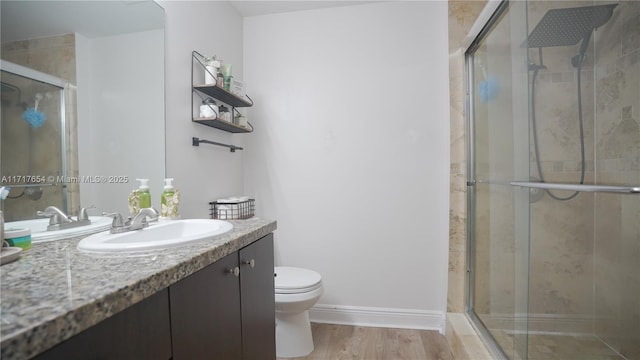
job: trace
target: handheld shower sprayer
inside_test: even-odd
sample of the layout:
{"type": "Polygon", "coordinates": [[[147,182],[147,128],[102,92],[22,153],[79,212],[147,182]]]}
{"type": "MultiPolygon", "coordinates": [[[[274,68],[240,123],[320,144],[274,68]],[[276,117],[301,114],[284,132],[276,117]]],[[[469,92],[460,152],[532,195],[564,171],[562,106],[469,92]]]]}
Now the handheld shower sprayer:
{"type": "MultiPolygon", "coordinates": [[[[531,89],[530,112],[535,160],[540,182],[545,182],[541,164],[536,125],[536,110],[535,93],[536,79],[540,70],[547,69],[542,60],[542,48],[549,47],[576,45],[582,39],[578,53],[571,58],[571,63],[577,70],[577,97],[580,152],[580,184],[584,184],[585,174],[585,147],[582,102],[581,77],[582,67],[592,35],[595,30],[609,21],[617,4],[609,4],[605,5],[552,9],[547,12],[529,35],[525,43],[528,48],[538,48],[540,64],[530,63],[529,70],[533,72],[531,79],[531,89]]],[[[555,200],[565,201],[575,198],[580,192],[575,192],[571,195],[564,197],[553,194],[547,189],[546,193],[555,200]]]]}
{"type": "Polygon", "coordinates": [[[39,104],[42,99],[43,99],[43,95],[40,93],[36,93],[35,95],[34,106],[34,110],[37,111],[38,109],[39,104]]]}

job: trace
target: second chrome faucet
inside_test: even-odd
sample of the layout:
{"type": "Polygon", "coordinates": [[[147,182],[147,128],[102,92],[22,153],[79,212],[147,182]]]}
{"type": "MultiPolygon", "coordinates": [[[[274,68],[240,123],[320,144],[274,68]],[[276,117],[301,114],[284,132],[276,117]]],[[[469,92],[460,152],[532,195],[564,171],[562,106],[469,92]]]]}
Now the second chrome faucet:
{"type": "Polygon", "coordinates": [[[121,233],[130,231],[139,230],[149,226],[149,222],[157,221],[159,219],[159,215],[158,211],[153,208],[143,208],[132,218],[130,218],[125,222],[122,215],[120,213],[104,214],[102,215],[114,217],[110,231],[113,234],[121,233]]]}
{"type": "Polygon", "coordinates": [[[46,217],[50,218],[49,224],[47,228],[47,231],[63,230],[64,229],[77,227],[92,224],[87,214],[86,208],[82,208],[78,216],[77,220],[73,220],[73,219],[58,208],[54,206],[49,206],[43,211],[38,211],[37,215],[41,217],[46,217]]]}

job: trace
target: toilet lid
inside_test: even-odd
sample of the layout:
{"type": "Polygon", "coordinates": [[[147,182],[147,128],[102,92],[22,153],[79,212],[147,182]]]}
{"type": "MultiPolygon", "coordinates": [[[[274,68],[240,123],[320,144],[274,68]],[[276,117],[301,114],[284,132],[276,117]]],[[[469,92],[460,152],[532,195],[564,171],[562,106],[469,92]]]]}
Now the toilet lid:
{"type": "Polygon", "coordinates": [[[310,270],[301,268],[289,267],[275,267],[275,293],[300,293],[315,290],[321,286],[321,276],[317,272],[310,270]]]}

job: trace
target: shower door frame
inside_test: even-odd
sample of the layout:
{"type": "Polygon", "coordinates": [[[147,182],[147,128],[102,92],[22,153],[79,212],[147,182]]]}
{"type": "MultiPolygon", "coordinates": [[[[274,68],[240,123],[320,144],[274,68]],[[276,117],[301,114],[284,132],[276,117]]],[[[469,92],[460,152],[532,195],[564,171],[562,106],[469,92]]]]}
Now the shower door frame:
{"type": "MultiPolygon", "coordinates": [[[[61,152],[61,173],[62,179],[68,179],[67,144],[66,98],[65,97],[68,83],[64,80],[49,74],[24,66],[0,59],[0,70],[17,76],[54,86],[59,89],[60,95],[60,130],[61,152]]],[[[62,196],[63,212],[67,213],[69,209],[67,187],[65,181],[62,184],[62,196]]],[[[56,181],[48,181],[43,186],[56,186],[56,181]]],[[[25,174],[28,175],[36,175],[34,174],[25,174]]],[[[0,134],[1,137],[1,129],[0,134]]]]}
{"type": "MultiPolygon", "coordinates": [[[[474,53],[499,21],[503,20],[503,16],[508,14],[510,7],[510,0],[490,0],[487,4],[473,26],[463,44],[465,60],[465,75],[464,79],[466,92],[465,104],[467,157],[467,179],[466,183],[467,207],[467,247],[466,266],[465,311],[475,329],[481,336],[493,354],[500,359],[510,359],[502,348],[474,310],[475,266],[474,256],[476,251],[475,236],[476,189],[475,166],[476,155],[474,101],[475,92],[474,64],[473,58],[474,53]]],[[[516,312],[513,319],[518,324],[517,329],[528,328],[527,318],[522,319],[518,317],[517,309],[522,308],[516,305],[516,312]]],[[[514,231],[522,231],[523,227],[516,218],[519,212],[518,207],[514,205],[514,231]]],[[[514,192],[514,202],[528,198],[528,194],[514,192]]],[[[520,259],[528,271],[528,250],[525,259],[520,259]]],[[[528,347],[526,335],[524,337],[524,350],[528,347]]],[[[528,275],[527,273],[526,286],[523,290],[528,292],[528,275]]],[[[528,298],[524,306],[528,312],[528,298]]],[[[522,346],[519,339],[513,339],[518,342],[518,346],[522,346]]],[[[516,260],[515,272],[519,268],[516,260]]],[[[529,125],[527,116],[526,126],[528,130],[529,125]]],[[[525,29],[528,28],[525,15],[525,29]]],[[[521,255],[516,252],[513,256],[517,257],[521,255]]],[[[528,223],[524,229],[528,230],[528,223]]]]}
{"type": "Polygon", "coordinates": [[[466,125],[467,161],[466,177],[467,211],[467,250],[466,263],[465,311],[471,320],[475,329],[483,338],[493,354],[498,356],[500,360],[508,360],[507,356],[494,338],[484,325],[473,309],[475,281],[474,273],[475,263],[474,255],[475,251],[475,217],[471,214],[475,214],[476,198],[475,189],[476,183],[475,176],[475,120],[473,108],[473,101],[475,94],[473,85],[475,81],[473,65],[473,54],[482,41],[500,19],[502,14],[508,9],[508,0],[503,0],[492,10],[489,18],[484,20],[482,14],[475,23],[484,22],[483,27],[475,35],[473,40],[465,50],[464,56],[465,64],[465,86],[466,92],[465,103],[466,125]]]}

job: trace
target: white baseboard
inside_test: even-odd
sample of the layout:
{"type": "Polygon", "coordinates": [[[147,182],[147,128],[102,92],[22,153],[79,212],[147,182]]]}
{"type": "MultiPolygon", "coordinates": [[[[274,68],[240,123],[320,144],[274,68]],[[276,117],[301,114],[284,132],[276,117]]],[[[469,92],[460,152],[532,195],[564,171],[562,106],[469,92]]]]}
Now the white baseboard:
{"type": "Polygon", "coordinates": [[[402,309],[371,307],[343,306],[323,304],[317,304],[309,311],[310,321],[318,323],[325,323],[358,326],[414,329],[431,330],[436,330],[444,335],[445,323],[445,313],[436,311],[429,311],[413,309],[402,309]]]}

